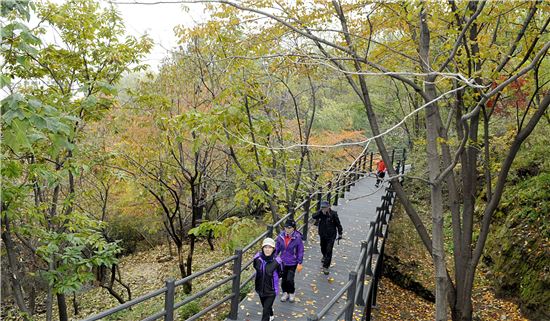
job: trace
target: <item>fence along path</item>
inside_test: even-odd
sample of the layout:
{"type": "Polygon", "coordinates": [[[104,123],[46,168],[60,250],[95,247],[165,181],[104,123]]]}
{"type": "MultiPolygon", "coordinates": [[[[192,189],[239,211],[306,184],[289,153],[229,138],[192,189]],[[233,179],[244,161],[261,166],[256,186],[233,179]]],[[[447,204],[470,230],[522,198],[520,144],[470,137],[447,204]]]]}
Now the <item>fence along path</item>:
{"type": "MultiPolygon", "coordinates": [[[[306,320],[310,314],[314,314],[322,310],[335,296],[349,280],[349,273],[357,266],[362,241],[367,240],[370,223],[376,221],[377,209],[380,205],[382,196],[386,194],[384,186],[375,189],[374,185],[376,180],[374,176],[370,175],[361,179],[345,194],[345,198],[340,198],[337,205],[332,208],[337,211],[344,230],[344,237],[339,244],[335,243],[332,262],[329,275],[324,275],[321,270],[321,257],[319,241],[316,228],[312,227],[309,232],[305,246],[305,252],[302,272],[296,274],[296,302],[280,302],[278,297],[273,307],[275,320],[306,320]]],[[[237,320],[252,321],[261,319],[261,306],[259,298],[256,293],[252,291],[240,304],[237,320]]],[[[346,299],[340,299],[333,308],[331,308],[325,316],[325,320],[335,320],[346,304],[346,299]]],[[[356,318],[362,316],[362,309],[356,309],[355,314],[356,318]]]]}
{"type": "MultiPolygon", "coordinates": [[[[290,316],[277,319],[319,320],[326,315],[335,314],[336,320],[341,315],[345,315],[345,320],[352,320],[355,303],[364,313],[366,320],[370,320],[370,308],[376,301],[377,280],[381,270],[381,260],[377,259],[379,251],[383,255],[384,244],[387,234],[387,224],[391,216],[391,205],[395,196],[393,191],[386,191],[381,206],[377,208],[377,198],[384,194],[383,188],[373,190],[374,183],[373,170],[373,153],[367,154],[364,150],[353,163],[332,181],[324,185],[317,191],[309,195],[292,211],[273,224],[267,226],[267,230],[242,249],[237,249],[234,255],[180,280],[168,279],[164,287],[132,300],[84,319],[84,321],[100,320],[149,301],[163,298],[163,309],[148,316],[141,321],[160,320],[173,321],[179,309],[189,303],[197,300],[217,289],[229,286],[229,291],[223,290],[224,296],[185,320],[189,321],[197,320],[226,302],[230,304],[229,320],[258,320],[256,299],[247,296],[241,303],[241,292],[253,279],[251,254],[258,250],[262,240],[266,237],[273,237],[281,228],[286,218],[294,217],[298,225],[297,227],[309,240],[305,254],[304,270],[297,276],[299,301],[280,309],[280,302],[274,307],[282,313],[287,309],[290,316]],[[335,248],[332,272],[329,278],[320,275],[320,252],[317,237],[309,225],[311,215],[319,208],[320,201],[325,199],[334,204],[335,208],[341,211],[340,218],[344,227],[344,240],[335,248]],[[232,267],[232,275],[223,278],[203,289],[181,299],[176,293],[177,288],[200,277],[227,267],[232,267]],[[343,302],[346,296],[355,299],[343,302]],[[371,278],[370,282],[365,282],[367,276],[371,278]],[[243,258],[249,260],[243,263],[243,258]],[[368,222],[374,218],[374,222],[368,222]]],[[[404,161],[397,161],[397,172],[404,170],[404,161]]],[[[393,150],[391,156],[392,164],[397,151],[393,150]]],[[[405,159],[405,149],[400,159],[405,159]]]]}

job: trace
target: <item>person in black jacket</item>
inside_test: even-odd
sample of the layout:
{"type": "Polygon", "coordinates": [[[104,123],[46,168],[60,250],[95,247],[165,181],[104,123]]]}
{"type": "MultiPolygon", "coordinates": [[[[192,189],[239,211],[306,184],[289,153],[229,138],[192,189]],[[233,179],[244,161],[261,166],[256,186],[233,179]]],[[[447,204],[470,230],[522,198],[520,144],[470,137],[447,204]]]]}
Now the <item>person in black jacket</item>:
{"type": "Polygon", "coordinates": [[[320,243],[322,255],[323,255],[322,262],[323,273],[327,275],[329,274],[329,269],[331,262],[334,243],[336,239],[340,240],[342,237],[343,229],[338,216],[337,212],[331,209],[328,201],[322,201],[320,211],[315,214],[312,218],[315,219],[318,226],[318,232],[320,239],[320,243]]]}
{"type": "Polygon", "coordinates": [[[262,250],[255,255],[253,263],[254,269],[256,270],[255,281],[255,289],[259,296],[263,308],[261,321],[273,321],[274,319],[272,306],[279,291],[279,279],[282,274],[282,260],[274,255],[275,247],[275,241],[271,238],[266,238],[262,243],[262,250]]]}

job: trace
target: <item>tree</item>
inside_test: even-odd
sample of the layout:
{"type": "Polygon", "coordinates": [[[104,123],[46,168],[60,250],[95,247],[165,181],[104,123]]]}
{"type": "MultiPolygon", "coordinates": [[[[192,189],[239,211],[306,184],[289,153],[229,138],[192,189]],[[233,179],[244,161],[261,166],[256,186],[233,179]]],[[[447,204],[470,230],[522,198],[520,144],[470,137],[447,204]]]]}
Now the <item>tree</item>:
{"type": "MultiPolygon", "coordinates": [[[[321,2],[249,2],[215,1],[226,6],[219,10],[242,10],[244,16],[254,14],[270,18],[275,23],[252,29],[251,33],[277,33],[283,28],[311,44],[306,53],[313,61],[331,65],[343,73],[364,106],[375,141],[385,162],[390,163],[379,121],[381,117],[375,110],[367,77],[392,77],[411,90],[422,102],[415,112],[424,111],[426,129],[424,133],[428,163],[427,180],[431,196],[431,236],[397,179],[390,180],[434,262],[437,300],[436,320],[446,320],[448,304],[454,320],[472,320],[471,296],[475,273],[490,228],[491,218],[499,203],[510,167],[522,143],[546,112],[550,101],[546,76],[539,74],[550,44],[547,37],[548,6],[540,1],[515,3],[513,11],[505,3],[477,1],[457,2],[364,3],[360,1],[334,1],[330,7],[321,2]],[[518,117],[516,132],[505,160],[496,170],[491,165],[490,148],[496,117],[487,102],[501,99],[505,89],[520,79],[528,80],[529,104],[515,110],[518,117]],[[443,227],[446,213],[450,213],[453,229],[453,269],[448,269],[444,246],[443,227]],[[476,194],[482,186],[488,191],[486,200],[476,199],[476,194]],[[483,164],[484,181],[480,187],[477,181],[479,164],[483,164]],[[476,218],[476,207],[484,208],[476,218]]],[[[394,169],[389,169],[390,176],[395,176],[394,169]]]]}
{"type": "Polygon", "coordinates": [[[24,273],[38,273],[48,284],[47,319],[52,320],[52,295],[56,295],[60,321],[68,319],[65,295],[77,290],[86,282],[93,278],[92,266],[111,266],[115,261],[115,255],[119,250],[116,244],[107,242],[101,235],[99,222],[76,209],[76,181],[86,168],[85,161],[81,159],[80,141],[86,130],[86,125],[101,119],[104,112],[114,104],[114,84],[150,47],[149,39],[119,38],[124,31],[117,13],[112,9],[102,9],[93,1],[72,2],[64,4],[39,3],[35,4],[25,1],[11,1],[2,6],[2,14],[9,22],[3,30],[2,55],[4,59],[2,85],[9,94],[2,102],[2,179],[5,183],[2,190],[2,238],[10,257],[9,263],[12,274],[12,286],[21,312],[32,314],[32,310],[25,306],[22,289],[15,274],[22,269],[21,263],[32,263],[24,273]],[[26,25],[33,13],[39,19],[38,27],[31,29],[26,25]],[[56,43],[44,40],[48,31],[56,34],[56,43]]]}

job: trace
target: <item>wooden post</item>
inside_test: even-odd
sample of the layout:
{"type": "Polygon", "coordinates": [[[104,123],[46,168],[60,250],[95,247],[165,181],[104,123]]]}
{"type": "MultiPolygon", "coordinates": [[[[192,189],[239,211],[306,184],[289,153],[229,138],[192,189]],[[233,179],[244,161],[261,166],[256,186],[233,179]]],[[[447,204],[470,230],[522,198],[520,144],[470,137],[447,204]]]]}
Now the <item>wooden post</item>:
{"type": "Polygon", "coordinates": [[[317,213],[320,209],[320,204],[322,200],[322,187],[319,187],[319,190],[317,196],[317,200],[316,211],[317,213]]]}
{"type": "Polygon", "coordinates": [[[332,188],[332,181],[329,181],[328,185],[327,196],[327,201],[330,205],[331,204],[332,188]]]}
{"type": "Polygon", "coordinates": [[[372,230],[369,240],[366,241],[370,242],[371,247],[368,249],[367,256],[371,258],[368,260],[368,264],[366,268],[366,273],[369,277],[373,275],[372,266],[372,256],[375,252],[375,226],[375,222],[370,221],[369,226],[369,231],[372,230]]]}
{"type": "Polygon", "coordinates": [[[164,321],[173,321],[174,319],[174,305],[175,283],[175,279],[171,278],[165,281],[165,285],[167,289],[165,293],[165,306],[164,308],[165,312],[164,321]]]}
{"type": "Polygon", "coordinates": [[[332,204],[332,205],[337,206],[338,204],[338,200],[340,196],[340,190],[339,192],[340,186],[340,181],[338,178],[336,182],[336,187],[334,192],[335,194],[334,200],[332,204]]]}
{"type": "Polygon", "coordinates": [[[355,297],[357,281],[357,272],[352,270],[349,274],[349,276],[348,280],[352,282],[350,287],[348,288],[347,293],[347,300],[346,300],[349,305],[345,314],[345,320],[348,321],[353,321],[353,314],[355,306],[355,297]]]}
{"type": "Polygon", "coordinates": [[[373,164],[373,152],[371,152],[370,155],[369,171],[370,172],[368,173],[373,172],[372,166],[373,164]]]}
{"type": "Polygon", "coordinates": [[[304,205],[305,208],[303,209],[305,210],[304,217],[304,222],[302,238],[305,241],[307,241],[309,225],[309,217],[310,211],[311,199],[312,195],[310,194],[309,194],[304,205]]]}
{"type": "Polygon", "coordinates": [[[366,265],[368,253],[368,249],[367,248],[368,242],[366,241],[362,241],[361,244],[361,251],[365,250],[365,254],[363,258],[362,257],[361,265],[364,266],[364,270],[359,277],[359,292],[356,304],[361,306],[365,306],[365,302],[363,297],[364,285],[365,277],[366,273],[366,265]]]}
{"type": "Polygon", "coordinates": [[[236,249],[234,253],[237,257],[234,262],[233,267],[233,275],[234,277],[232,281],[232,290],[233,296],[231,300],[231,308],[229,316],[229,319],[233,320],[237,320],[238,316],[238,312],[240,299],[240,281],[242,261],[242,249],[236,249]]]}

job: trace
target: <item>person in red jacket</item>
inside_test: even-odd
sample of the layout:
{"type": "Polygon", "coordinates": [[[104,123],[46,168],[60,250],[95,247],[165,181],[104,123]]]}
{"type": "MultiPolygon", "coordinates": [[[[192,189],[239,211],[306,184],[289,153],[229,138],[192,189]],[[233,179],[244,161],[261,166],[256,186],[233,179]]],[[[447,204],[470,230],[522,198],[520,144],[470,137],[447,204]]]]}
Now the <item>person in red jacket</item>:
{"type": "Polygon", "coordinates": [[[296,230],[296,222],[290,218],[284,223],[284,231],[282,231],[276,239],[275,255],[280,257],[283,263],[282,280],[282,294],[280,299],[283,303],[288,300],[291,302],[295,302],[295,273],[301,271],[304,251],[304,247],[302,239],[302,234],[296,230]]]}
{"type": "Polygon", "coordinates": [[[378,188],[380,183],[381,181],[382,183],[384,176],[385,178],[385,173],[387,170],[386,166],[383,160],[378,161],[377,169],[376,178],[377,176],[375,187],[378,188]]]}

